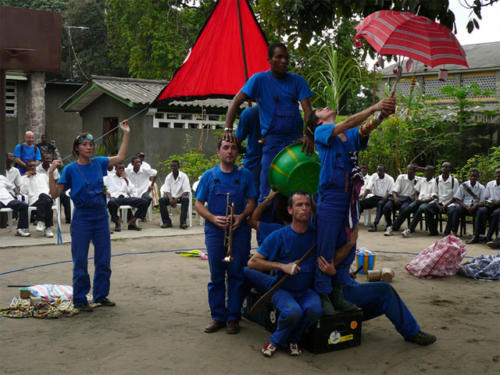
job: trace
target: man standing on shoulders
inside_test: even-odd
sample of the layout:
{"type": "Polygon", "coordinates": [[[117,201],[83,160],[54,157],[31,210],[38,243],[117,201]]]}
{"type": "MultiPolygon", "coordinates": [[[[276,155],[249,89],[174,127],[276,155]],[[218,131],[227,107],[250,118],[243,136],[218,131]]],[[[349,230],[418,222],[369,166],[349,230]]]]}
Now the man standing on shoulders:
{"type": "MultiPolygon", "coordinates": [[[[431,236],[435,236],[439,234],[437,230],[437,226],[436,215],[439,213],[445,213],[449,215],[451,211],[450,209],[454,202],[454,196],[459,187],[459,183],[457,179],[450,175],[452,167],[450,162],[443,162],[441,168],[442,174],[436,178],[436,195],[434,196],[435,200],[426,207],[426,218],[428,222],[429,230],[431,236]]],[[[445,231],[445,235],[449,234],[451,229],[451,220],[448,220],[445,231]]]]}
{"type": "Polygon", "coordinates": [[[271,162],[281,149],[296,141],[301,141],[307,152],[312,153],[314,147],[312,133],[303,135],[304,122],[300,113],[298,104],[299,101],[307,119],[312,109],[310,99],[313,94],[304,78],[299,75],[288,73],[289,56],[286,46],[281,43],[273,43],[268,48],[268,60],[270,64],[270,70],[254,74],[245,84],[238,94],[234,97],[233,101],[227,112],[224,139],[233,140],[233,123],[238,109],[243,102],[250,99],[256,100],[259,104],[259,111],[261,134],[263,144],[260,177],[259,202],[269,195],[270,189],[268,178],[268,172],[271,162]]]}
{"type": "Polygon", "coordinates": [[[173,160],[170,165],[171,169],[171,173],[167,175],[164,183],[160,189],[160,192],[165,194],[168,196],[160,198],[159,203],[162,223],[160,228],[168,228],[173,226],[168,212],[167,206],[171,205],[174,209],[179,202],[181,205],[180,228],[185,229],[187,228],[186,219],[189,206],[189,194],[191,189],[188,176],[179,170],[180,165],[178,160],[173,160]]]}
{"type": "Polygon", "coordinates": [[[14,155],[16,159],[17,166],[22,176],[26,171],[26,162],[29,160],[33,160],[36,166],[40,163],[41,159],[41,155],[40,150],[34,143],[35,139],[35,134],[31,131],[26,131],[24,138],[25,142],[17,145],[14,151],[14,155]]]}
{"type": "Polygon", "coordinates": [[[246,221],[255,207],[255,199],[257,195],[251,173],[246,168],[239,168],[235,164],[238,154],[238,145],[236,141],[220,140],[217,146],[217,154],[220,160],[220,164],[204,173],[196,190],[196,200],[195,206],[197,213],[206,220],[205,229],[205,238],[210,270],[210,281],[208,285],[208,296],[212,319],[212,323],[205,328],[205,333],[213,333],[226,326],[226,332],[230,334],[240,333],[239,321],[241,316],[241,307],[244,278],[243,269],[248,259],[250,248],[251,231],[246,221]],[[225,245],[226,234],[232,234],[232,254],[228,254],[228,249],[225,245]],[[230,217],[226,216],[228,211],[234,203],[234,214],[231,228],[227,228],[230,217]],[[233,260],[228,262],[223,261],[227,255],[232,255],[233,260]],[[227,303],[226,307],[226,272],[227,274],[227,303]]]}
{"type": "Polygon", "coordinates": [[[248,263],[250,269],[262,271],[262,274],[252,273],[256,286],[266,290],[273,286],[276,280],[286,274],[291,275],[272,296],[272,302],[279,312],[277,327],[270,339],[261,350],[262,354],[267,357],[271,357],[280,348],[286,348],[291,356],[299,356],[302,352],[299,343],[304,330],[316,322],[322,315],[321,301],[317,293],[313,290],[316,261],[315,251],[298,265],[297,263],[316,242],[315,230],[308,225],[311,213],[311,198],[306,192],[298,191],[289,196],[288,212],[292,217],[292,224],[274,231],[267,237],[248,263]],[[277,279],[265,273],[270,271],[278,271],[277,279]]]}

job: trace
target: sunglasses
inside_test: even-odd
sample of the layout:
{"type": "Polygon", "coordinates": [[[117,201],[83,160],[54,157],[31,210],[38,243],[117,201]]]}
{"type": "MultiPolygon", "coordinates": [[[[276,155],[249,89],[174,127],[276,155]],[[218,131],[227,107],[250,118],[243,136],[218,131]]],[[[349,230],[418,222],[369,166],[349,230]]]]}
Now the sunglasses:
{"type": "Polygon", "coordinates": [[[89,134],[82,135],[77,137],[77,144],[81,144],[85,139],[93,143],[94,139],[92,135],[88,133],[89,134]]]}

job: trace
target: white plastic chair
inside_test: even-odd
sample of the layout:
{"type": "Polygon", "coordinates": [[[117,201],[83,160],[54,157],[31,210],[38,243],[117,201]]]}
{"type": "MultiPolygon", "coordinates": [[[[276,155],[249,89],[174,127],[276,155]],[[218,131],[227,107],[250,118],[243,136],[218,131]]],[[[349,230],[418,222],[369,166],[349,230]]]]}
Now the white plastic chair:
{"type": "Polygon", "coordinates": [[[6,207],[0,209],[0,213],[6,213],[7,215],[7,226],[10,232],[11,231],[13,230],[13,222],[12,224],[13,218],[13,210],[10,208],[6,207]]]}

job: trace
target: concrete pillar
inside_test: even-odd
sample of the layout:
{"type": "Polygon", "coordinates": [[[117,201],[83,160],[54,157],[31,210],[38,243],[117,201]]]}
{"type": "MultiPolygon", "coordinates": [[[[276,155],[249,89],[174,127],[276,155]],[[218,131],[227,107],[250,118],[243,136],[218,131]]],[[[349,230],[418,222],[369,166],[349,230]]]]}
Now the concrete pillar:
{"type": "Polygon", "coordinates": [[[35,143],[40,142],[41,135],[45,133],[46,126],[45,117],[45,72],[32,72],[30,76],[27,93],[27,103],[26,101],[27,108],[26,115],[27,119],[26,124],[26,130],[32,130],[35,134],[35,143]]]}

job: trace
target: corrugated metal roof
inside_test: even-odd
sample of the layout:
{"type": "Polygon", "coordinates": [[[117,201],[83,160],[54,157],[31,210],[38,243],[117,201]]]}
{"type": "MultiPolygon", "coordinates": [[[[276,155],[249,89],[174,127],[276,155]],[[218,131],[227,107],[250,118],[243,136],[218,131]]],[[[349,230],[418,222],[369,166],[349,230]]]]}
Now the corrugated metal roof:
{"type": "MultiPolygon", "coordinates": [[[[407,73],[405,68],[403,65],[403,75],[425,73],[423,72],[436,74],[439,70],[444,68],[450,71],[466,71],[473,70],[477,71],[486,70],[500,70],[500,42],[492,42],[486,43],[465,45],[463,46],[469,68],[458,65],[444,65],[433,68],[427,67],[426,72],[424,69],[424,63],[416,62],[413,73],[407,73]]],[[[387,76],[394,75],[393,70],[395,63],[382,70],[382,75],[387,76]]]]}
{"type": "MultiPolygon", "coordinates": [[[[84,85],[66,100],[61,106],[65,111],[72,112],[78,112],[84,109],[103,94],[109,95],[131,107],[144,105],[148,105],[154,101],[159,94],[165,87],[168,81],[160,80],[152,80],[101,76],[92,76],[92,79],[84,85]]],[[[231,102],[231,99],[215,98],[209,98],[203,100],[181,101],[174,101],[168,104],[170,106],[193,107],[208,107],[227,108],[231,102]]]]}

